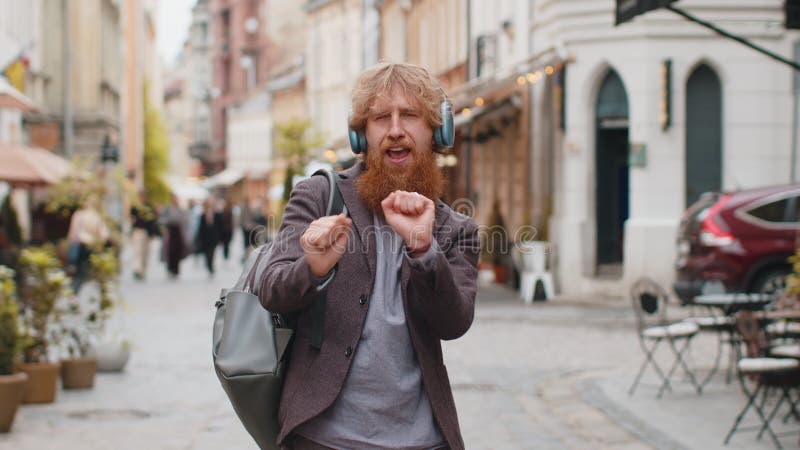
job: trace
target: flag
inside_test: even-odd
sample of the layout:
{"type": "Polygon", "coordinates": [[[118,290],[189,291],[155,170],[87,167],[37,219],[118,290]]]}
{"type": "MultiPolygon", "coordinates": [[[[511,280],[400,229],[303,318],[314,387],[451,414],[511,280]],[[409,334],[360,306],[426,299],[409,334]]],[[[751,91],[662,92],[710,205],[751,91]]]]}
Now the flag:
{"type": "Polygon", "coordinates": [[[12,86],[20,92],[24,92],[26,71],[28,66],[28,61],[27,57],[22,55],[10,63],[7,67],[3,69],[3,74],[12,86]]]}

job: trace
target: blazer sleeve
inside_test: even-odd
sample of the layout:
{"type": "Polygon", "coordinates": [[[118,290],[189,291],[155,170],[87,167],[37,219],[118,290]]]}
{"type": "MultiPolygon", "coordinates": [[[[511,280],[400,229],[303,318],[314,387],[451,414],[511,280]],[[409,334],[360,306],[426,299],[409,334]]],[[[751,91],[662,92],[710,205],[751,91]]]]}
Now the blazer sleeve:
{"type": "Polygon", "coordinates": [[[272,252],[259,281],[259,299],[263,307],[272,312],[279,313],[287,313],[309,306],[319,291],[300,244],[300,237],[311,222],[324,215],[325,198],[329,189],[326,179],[320,176],[314,176],[297,184],[294,188],[284,212],[283,219],[279,232],[272,244],[272,252]]]}
{"type": "Polygon", "coordinates": [[[426,323],[428,327],[439,339],[446,340],[456,339],[466,333],[473,321],[475,301],[477,290],[477,265],[480,246],[477,226],[470,218],[462,221],[451,221],[445,226],[451,230],[444,239],[437,239],[437,246],[433,260],[423,264],[419,264],[407,257],[404,262],[410,273],[408,289],[409,312],[426,323]]]}

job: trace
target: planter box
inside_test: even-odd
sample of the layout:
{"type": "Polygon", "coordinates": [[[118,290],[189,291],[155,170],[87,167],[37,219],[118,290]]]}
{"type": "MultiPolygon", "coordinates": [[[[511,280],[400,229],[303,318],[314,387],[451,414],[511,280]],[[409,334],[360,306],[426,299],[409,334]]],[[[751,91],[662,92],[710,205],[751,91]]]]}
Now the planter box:
{"type": "Polygon", "coordinates": [[[23,401],[25,403],[51,403],[55,401],[57,388],[57,381],[59,377],[60,367],[60,363],[21,363],[17,365],[17,369],[27,374],[28,380],[23,401]]]}
{"type": "Polygon", "coordinates": [[[4,433],[9,432],[13,423],[17,409],[24,397],[28,378],[27,374],[23,372],[19,372],[11,375],[0,375],[0,432],[4,433]]]}
{"type": "Polygon", "coordinates": [[[64,389],[84,389],[93,387],[97,366],[97,359],[93,357],[82,357],[80,358],[70,359],[61,361],[61,371],[62,385],[64,389]]]}

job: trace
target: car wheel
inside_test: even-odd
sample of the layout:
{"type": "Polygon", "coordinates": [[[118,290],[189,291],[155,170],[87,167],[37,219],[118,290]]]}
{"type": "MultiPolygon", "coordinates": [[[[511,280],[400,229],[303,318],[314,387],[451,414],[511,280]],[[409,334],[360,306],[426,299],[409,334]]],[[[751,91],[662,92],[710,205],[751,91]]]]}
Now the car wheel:
{"type": "Polygon", "coordinates": [[[779,268],[775,269],[769,269],[758,277],[753,283],[750,290],[752,292],[773,295],[784,290],[786,282],[785,278],[791,271],[787,268],[779,268]]]}

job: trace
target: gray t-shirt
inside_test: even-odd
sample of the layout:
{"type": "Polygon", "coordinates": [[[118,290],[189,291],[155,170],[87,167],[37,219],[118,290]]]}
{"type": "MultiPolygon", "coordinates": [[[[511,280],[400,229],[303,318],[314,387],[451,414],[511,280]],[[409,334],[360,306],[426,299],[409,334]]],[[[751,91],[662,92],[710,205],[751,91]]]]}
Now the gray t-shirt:
{"type": "MultiPolygon", "coordinates": [[[[422,381],[421,372],[412,344],[403,307],[400,274],[404,253],[403,240],[383,219],[375,216],[377,263],[376,277],[360,342],[341,393],[332,406],[316,417],[296,429],[296,433],[326,446],[338,449],[384,449],[425,450],[443,447],[445,441],[435,421],[422,381]]],[[[414,261],[415,264],[431,265],[436,248],[432,247],[428,254],[414,261]]]]}

